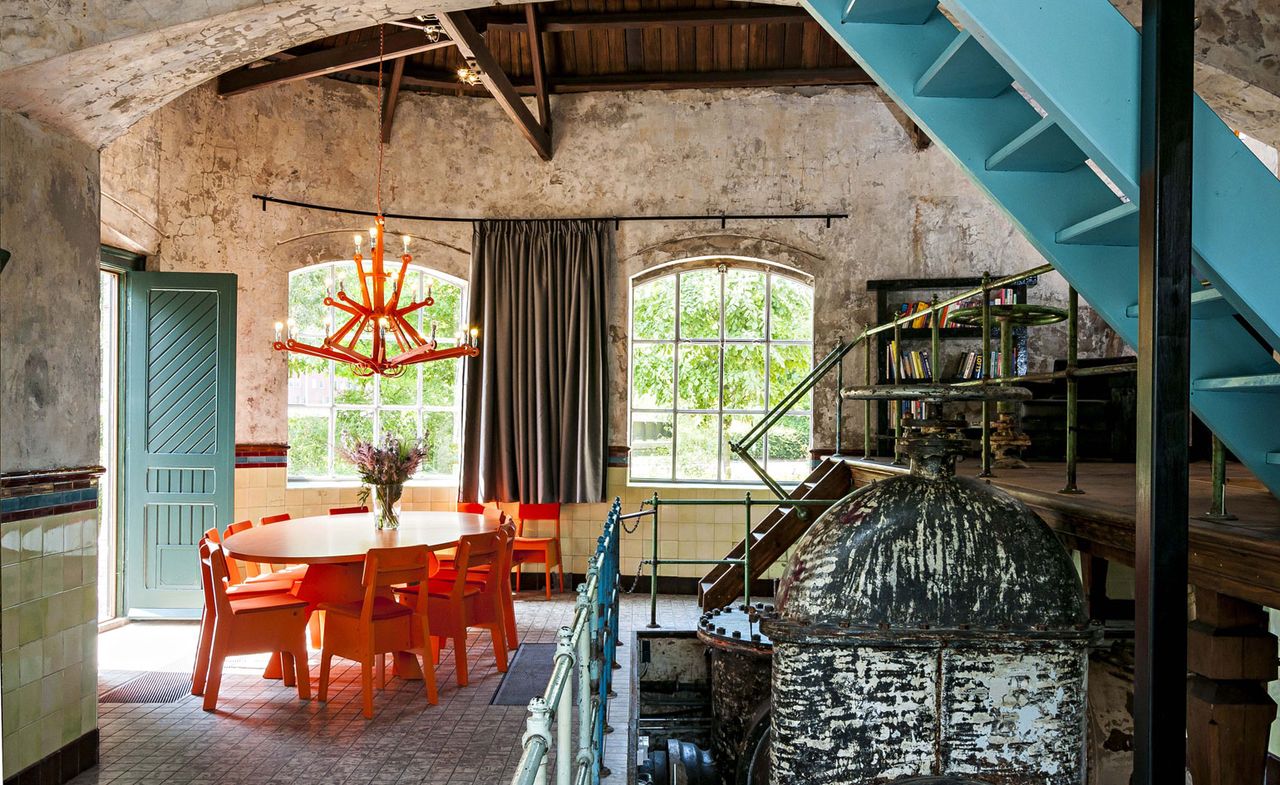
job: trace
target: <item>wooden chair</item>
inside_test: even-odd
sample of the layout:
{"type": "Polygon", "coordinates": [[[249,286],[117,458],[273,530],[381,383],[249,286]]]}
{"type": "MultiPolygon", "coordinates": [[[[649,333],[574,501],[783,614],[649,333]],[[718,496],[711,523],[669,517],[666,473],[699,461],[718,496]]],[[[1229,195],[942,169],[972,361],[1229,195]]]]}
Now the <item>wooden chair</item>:
{"type": "MultiPolygon", "coordinates": [[[[201,612],[199,640],[193,670],[191,695],[203,695],[207,676],[212,645],[216,609],[209,605],[207,594],[201,612]]],[[[293,585],[293,581],[257,581],[237,584],[231,583],[231,559],[225,559],[229,573],[229,580],[226,590],[228,597],[232,600],[275,594],[282,595],[289,595],[293,585]]],[[[216,528],[208,529],[200,542],[202,558],[209,546],[215,546],[220,543],[216,528]]],[[[202,566],[202,578],[204,573],[202,566]]]]}
{"type": "Polygon", "coordinates": [[[300,699],[310,699],[310,689],[305,630],[307,602],[286,593],[271,593],[233,599],[227,593],[228,573],[221,547],[206,540],[200,546],[205,599],[205,617],[213,620],[211,641],[206,659],[198,657],[193,679],[193,689],[202,688],[204,696],[203,707],[205,711],[215,711],[225,657],[256,653],[280,653],[285,685],[296,685],[300,699]]]}
{"type": "MultiPolygon", "coordinates": [[[[465,686],[468,682],[466,646],[468,627],[489,629],[498,670],[505,673],[507,669],[502,591],[509,592],[506,571],[502,569],[504,550],[499,531],[461,536],[457,550],[456,573],[452,580],[431,579],[426,585],[428,596],[427,608],[435,637],[450,639],[454,652],[458,686],[465,686]],[[481,586],[467,581],[468,571],[482,566],[489,566],[488,577],[481,586]]],[[[420,602],[421,586],[404,586],[396,589],[400,602],[408,604],[420,602]]]]}
{"type": "Polygon", "coordinates": [[[565,592],[565,585],[562,561],[560,507],[559,503],[535,504],[519,503],[516,515],[516,538],[513,557],[513,567],[517,572],[517,591],[521,586],[520,566],[530,563],[540,563],[544,565],[546,598],[551,599],[551,568],[555,565],[559,574],[559,587],[561,592],[565,592]],[[554,520],[554,536],[533,538],[524,536],[524,525],[527,520],[554,520]]]}
{"type": "Polygon", "coordinates": [[[366,505],[362,505],[358,506],[329,508],[329,515],[340,515],[366,513],[370,513],[370,508],[366,505]]]}
{"type": "MultiPolygon", "coordinates": [[[[291,576],[296,580],[301,580],[305,573],[306,569],[306,565],[273,564],[270,565],[273,572],[291,576]]],[[[260,521],[260,525],[266,526],[291,520],[291,516],[288,512],[270,516],[264,516],[260,521]]]]}
{"type": "Polygon", "coordinates": [[[361,663],[363,711],[365,718],[373,717],[373,670],[377,664],[380,688],[385,686],[385,674],[382,666],[384,653],[419,650],[422,654],[423,676],[429,703],[436,704],[438,699],[434,668],[435,662],[427,601],[424,595],[417,596],[411,604],[397,603],[393,598],[391,587],[396,584],[416,582],[425,585],[438,568],[437,560],[426,546],[372,549],[368,552],[363,573],[364,596],[360,601],[341,603],[322,603],[319,608],[325,613],[318,698],[326,702],[332,656],[337,656],[361,663]]]}
{"type": "MultiPolygon", "coordinates": [[[[503,606],[503,625],[508,649],[515,650],[519,645],[519,637],[515,621],[514,596],[508,581],[501,594],[503,606]]],[[[498,575],[509,575],[515,540],[515,522],[503,513],[499,532],[504,552],[503,562],[498,565],[498,575]]],[[[468,570],[466,579],[470,584],[482,586],[490,579],[491,569],[486,565],[479,565],[468,570]]],[[[442,567],[435,577],[436,581],[452,581],[459,573],[451,563],[448,567],[442,567]]]]}
{"type": "MultiPolygon", "coordinates": [[[[246,580],[252,580],[266,574],[269,574],[270,570],[264,571],[260,563],[247,561],[243,563],[245,576],[246,580]]],[[[240,532],[252,528],[252,521],[246,520],[233,523],[227,527],[223,534],[223,539],[240,532]]],[[[228,560],[229,568],[232,562],[228,560]]]]}
{"type": "MultiPolygon", "coordinates": [[[[287,592],[293,587],[295,578],[258,570],[257,574],[246,579],[241,576],[238,562],[224,553],[223,556],[229,575],[228,595],[233,597],[282,591],[287,592]]],[[[219,536],[216,528],[209,528],[204,534],[204,539],[215,545],[221,545],[223,538],[219,536]]],[[[233,533],[233,528],[241,524],[233,524],[227,528],[228,536],[233,533]]],[[[245,528],[251,526],[250,522],[244,521],[245,528]]],[[[254,563],[246,562],[246,572],[248,565],[254,563]]]]}

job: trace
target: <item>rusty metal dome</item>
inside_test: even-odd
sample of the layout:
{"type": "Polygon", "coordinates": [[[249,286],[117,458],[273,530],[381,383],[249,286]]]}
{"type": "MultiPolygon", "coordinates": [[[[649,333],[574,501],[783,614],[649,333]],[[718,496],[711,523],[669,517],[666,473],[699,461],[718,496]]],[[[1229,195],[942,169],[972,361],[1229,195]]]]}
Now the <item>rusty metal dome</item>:
{"type": "Polygon", "coordinates": [[[882,480],[855,491],[820,517],[797,548],[779,588],[777,617],[770,635],[816,632],[822,628],[878,630],[1078,630],[1087,620],[1081,583],[1070,556],[1046,524],[1023,503],[988,483],[945,474],[931,477],[914,474],[882,480]]]}

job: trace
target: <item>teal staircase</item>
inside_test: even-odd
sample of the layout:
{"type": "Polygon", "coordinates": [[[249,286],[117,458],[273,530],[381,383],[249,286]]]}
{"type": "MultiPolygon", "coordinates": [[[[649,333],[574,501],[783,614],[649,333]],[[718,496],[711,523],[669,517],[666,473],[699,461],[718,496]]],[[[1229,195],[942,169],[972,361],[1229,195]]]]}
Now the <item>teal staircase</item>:
{"type": "MultiPolygon", "coordinates": [[[[1140,35],[1107,0],[945,0],[804,0],[810,11],[896,102],[999,204],[1016,226],[1130,345],[1137,345],[1140,35]]],[[[1193,235],[1196,277],[1209,283],[1192,297],[1191,403],[1195,412],[1272,492],[1280,496],[1280,367],[1270,349],[1280,345],[1280,184],[1198,96],[1194,108],[1193,235]]]]}

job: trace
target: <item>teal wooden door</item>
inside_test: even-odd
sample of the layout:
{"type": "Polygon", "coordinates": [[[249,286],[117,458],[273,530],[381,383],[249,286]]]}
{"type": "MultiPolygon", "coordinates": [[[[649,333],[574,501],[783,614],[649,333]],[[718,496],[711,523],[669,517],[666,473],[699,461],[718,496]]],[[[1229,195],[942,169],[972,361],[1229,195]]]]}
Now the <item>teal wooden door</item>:
{"type": "Polygon", "coordinates": [[[123,467],[125,548],[123,561],[126,615],[134,618],[196,616],[202,601],[197,544],[204,531],[215,526],[221,531],[230,523],[233,508],[236,276],[227,274],[137,273],[128,275],[126,326],[126,365],[122,391],[124,423],[123,467]]]}

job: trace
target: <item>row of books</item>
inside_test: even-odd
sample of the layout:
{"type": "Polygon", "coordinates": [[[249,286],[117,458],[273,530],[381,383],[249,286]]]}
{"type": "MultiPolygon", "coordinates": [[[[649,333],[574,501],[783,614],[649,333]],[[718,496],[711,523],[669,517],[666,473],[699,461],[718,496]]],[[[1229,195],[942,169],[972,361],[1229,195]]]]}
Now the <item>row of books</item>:
{"type": "MultiPolygon", "coordinates": [[[[949,329],[967,326],[956,323],[950,319],[950,314],[959,309],[982,307],[982,295],[975,295],[956,304],[942,307],[938,312],[928,313],[931,304],[925,301],[905,302],[897,306],[895,319],[914,314],[920,314],[907,325],[912,328],[928,328],[933,326],[933,319],[940,318],[939,329],[949,329]]],[[[1016,291],[1010,288],[1003,288],[990,292],[990,302],[995,305],[1016,303],[1016,291]]]]}
{"type": "MultiPolygon", "coordinates": [[[[893,343],[886,347],[886,369],[896,369],[896,381],[926,381],[932,379],[932,366],[929,350],[910,350],[895,356],[893,343]]],[[[1003,358],[1000,352],[992,352],[985,362],[981,352],[970,351],[958,356],[956,364],[950,374],[943,374],[945,380],[969,380],[983,378],[983,367],[996,369],[994,376],[998,376],[1003,358]]]]}

